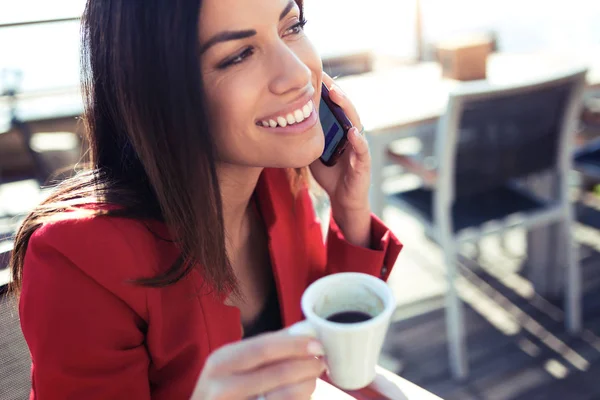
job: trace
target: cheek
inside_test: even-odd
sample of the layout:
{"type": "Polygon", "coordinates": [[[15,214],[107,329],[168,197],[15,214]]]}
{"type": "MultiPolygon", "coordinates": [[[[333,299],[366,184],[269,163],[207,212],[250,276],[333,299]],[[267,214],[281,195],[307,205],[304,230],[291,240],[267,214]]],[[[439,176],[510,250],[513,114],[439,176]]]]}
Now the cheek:
{"type": "Polygon", "coordinates": [[[209,79],[206,88],[206,92],[207,106],[214,124],[220,125],[234,122],[242,116],[247,110],[249,102],[254,96],[252,92],[251,87],[247,87],[247,80],[238,78],[237,76],[228,75],[211,82],[209,79]]]}
{"type": "Polygon", "coordinates": [[[215,140],[220,147],[234,140],[233,136],[247,129],[249,121],[252,121],[252,112],[251,105],[256,103],[256,92],[249,83],[251,81],[238,74],[229,74],[228,76],[212,81],[208,80],[206,86],[206,95],[211,127],[215,140]]]}

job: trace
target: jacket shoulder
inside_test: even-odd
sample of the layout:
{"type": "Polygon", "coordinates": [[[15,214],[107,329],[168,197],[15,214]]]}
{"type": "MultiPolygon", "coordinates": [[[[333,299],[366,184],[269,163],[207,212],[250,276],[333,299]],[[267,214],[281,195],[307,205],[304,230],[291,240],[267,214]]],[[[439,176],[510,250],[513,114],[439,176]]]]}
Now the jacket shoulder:
{"type": "Polygon", "coordinates": [[[84,279],[90,278],[114,294],[126,301],[144,301],[146,289],[133,281],[138,279],[152,277],[170,267],[177,255],[177,250],[172,243],[159,237],[144,222],[130,219],[105,216],[77,216],[67,215],[54,221],[45,223],[34,232],[29,241],[25,257],[23,276],[24,282],[34,274],[59,274],[66,268],[77,268],[82,274],[77,275],[84,279]]]}

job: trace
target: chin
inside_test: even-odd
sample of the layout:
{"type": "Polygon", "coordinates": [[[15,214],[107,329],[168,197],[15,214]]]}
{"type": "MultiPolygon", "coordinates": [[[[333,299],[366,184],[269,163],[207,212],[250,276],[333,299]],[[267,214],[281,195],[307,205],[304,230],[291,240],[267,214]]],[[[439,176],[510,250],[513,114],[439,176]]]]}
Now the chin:
{"type": "Polygon", "coordinates": [[[288,159],[293,162],[294,166],[291,168],[299,168],[308,166],[315,161],[319,159],[323,152],[324,148],[324,140],[321,134],[316,141],[315,139],[311,145],[312,146],[305,146],[302,150],[298,149],[293,156],[288,159]]]}
{"type": "Polygon", "coordinates": [[[272,166],[280,168],[302,168],[310,165],[322,155],[323,149],[323,144],[315,143],[311,143],[311,146],[306,145],[301,147],[299,146],[290,151],[274,152],[273,155],[277,155],[277,159],[270,163],[272,166]]]}
{"type": "Polygon", "coordinates": [[[290,155],[286,160],[282,160],[280,164],[282,168],[301,168],[306,167],[313,163],[314,161],[318,160],[322,153],[322,151],[317,152],[313,152],[311,153],[307,152],[303,154],[298,154],[290,155]]]}

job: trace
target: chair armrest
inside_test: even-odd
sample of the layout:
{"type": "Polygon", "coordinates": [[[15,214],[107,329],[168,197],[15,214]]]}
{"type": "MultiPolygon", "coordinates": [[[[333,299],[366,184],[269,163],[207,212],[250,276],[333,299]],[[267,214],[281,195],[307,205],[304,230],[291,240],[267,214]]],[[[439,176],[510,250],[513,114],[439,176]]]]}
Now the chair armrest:
{"type": "Polygon", "coordinates": [[[399,165],[405,169],[409,173],[416,175],[422,179],[426,186],[431,187],[435,187],[437,180],[437,171],[428,167],[424,164],[422,159],[412,155],[408,155],[394,152],[393,150],[388,148],[387,153],[388,159],[395,164],[399,165]]]}

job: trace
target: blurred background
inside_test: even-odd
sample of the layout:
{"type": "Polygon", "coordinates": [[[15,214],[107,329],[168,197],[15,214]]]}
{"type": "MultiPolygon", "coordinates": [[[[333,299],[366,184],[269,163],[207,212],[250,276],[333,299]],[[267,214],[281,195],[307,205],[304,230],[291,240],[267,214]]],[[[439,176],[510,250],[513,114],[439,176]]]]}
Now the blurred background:
{"type": "MultiPolygon", "coordinates": [[[[323,58],[325,68],[354,101],[366,128],[373,159],[372,207],[406,245],[389,280],[399,302],[381,360],[381,365],[445,399],[600,399],[600,214],[600,44],[600,2],[589,0],[554,1],[530,0],[305,0],[306,31],[323,58]]],[[[9,277],[6,267],[16,226],[52,187],[48,184],[72,174],[74,165],[84,159],[85,143],[79,118],[82,108],[79,86],[79,18],[85,4],[84,0],[0,0],[0,283],[5,290],[9,277]]],[[[0,323],[0,399],[27,398],[29,360],[14,310],[3,299],[0,323]]],[[[316,209],[324,215],[327,211],[327,200],[317,198],[316,209]]]]}

